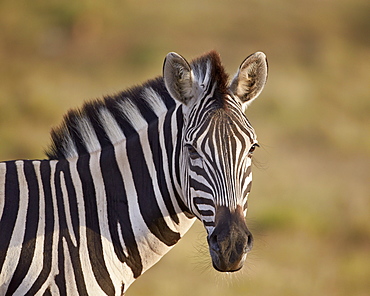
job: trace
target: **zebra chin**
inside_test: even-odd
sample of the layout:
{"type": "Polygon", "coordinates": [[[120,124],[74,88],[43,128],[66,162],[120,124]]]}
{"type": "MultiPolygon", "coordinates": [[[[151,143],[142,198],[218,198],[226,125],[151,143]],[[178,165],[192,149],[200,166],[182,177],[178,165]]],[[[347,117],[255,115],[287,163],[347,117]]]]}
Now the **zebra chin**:
{"type": "Polygon", "coordinates": [[[237,211],[232,212],[226,207],[218,207],[216,212],[215,227],[212,233],[207,238],[213,266],[217,271],[224,272],[234,272],[240,270],[243,266],[247,256],[247,253],[251,251],[253,244],[253,237],[247,227],[241,208],[237,208],[237,211]]]}

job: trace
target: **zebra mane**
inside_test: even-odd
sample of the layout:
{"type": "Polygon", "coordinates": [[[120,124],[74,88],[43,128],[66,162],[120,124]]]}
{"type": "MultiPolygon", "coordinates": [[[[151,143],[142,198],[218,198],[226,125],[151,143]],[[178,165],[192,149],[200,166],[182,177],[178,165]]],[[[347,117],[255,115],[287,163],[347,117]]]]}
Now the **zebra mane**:
{"type": "MultiPolygon", "coordinates": [[[[92,153],[113,145],[128,138],[147,126],[161,115],[167,112],[170,108],[174,108],[176,104],[169,94],[166,88],[162,76],[145,83],[112,96],[108,96],[87,102],[80,109],[70,110],[64,117],[60,126],[52,129],[51,134],[51,143],[45,152],[49,159],[62,159],[78,157],[80,155],[92,153]]],[[[215,95],[215,102],[218,106],[223,107],[222,94],[226,93],[228,85],[228,77],[224,70],[218,52],[212,51],[194,60],[190,63],[196,79],[201,80],[208,75],[212,84],[216,82],[217,88],[215,95]]]]}
{"type": "Polygon", "coordinates": [[[220,107],[224,107],[224,94],[228,92],[229,84],[229,78],[221,62],[220,54],[214,50],[196,59],[191,62],[191,67],[197,80],[204,80],[205,75],[210,77],[211,84],[215,84],[217,88],[214,95],[215,103],[219,105],[220,107]]]}
{"type": "Polygon", "coordinates": [[[61,159],[77,157],[80,155],[95,152],[107,146],[113,145],[131,136],[164,113],[170,108],[175,106],[175,103],[166,90],[162,77],[160,77],[149,81],[140,86],[135,87],[111,96],[106,96],[102,99],[98,99],[86,102],[80,109],[73,109],[67,112],[60,126],[52,129],[51,134],[51,143],[46,152],[48,159],[61,159]]]}

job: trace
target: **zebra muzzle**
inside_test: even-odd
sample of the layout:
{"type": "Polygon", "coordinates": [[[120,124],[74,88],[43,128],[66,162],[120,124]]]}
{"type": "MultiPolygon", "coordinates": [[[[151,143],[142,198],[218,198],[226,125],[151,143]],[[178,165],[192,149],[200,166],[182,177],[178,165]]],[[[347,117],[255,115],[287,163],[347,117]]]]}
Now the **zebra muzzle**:
{"type": "Polygon", "coordinates": [[[232,272],[240,270],[242,268],[248,253],[252,248],[253,244],[253,237],[247,227],[241,208],[237,208],[236,212],[232,212],[226,207],[222,206],[217,208],[215,221],[216,225],[213,231],[208,237],[208,241],[210,253],[212,259],[213,267],[220,272],[232,272]]]}

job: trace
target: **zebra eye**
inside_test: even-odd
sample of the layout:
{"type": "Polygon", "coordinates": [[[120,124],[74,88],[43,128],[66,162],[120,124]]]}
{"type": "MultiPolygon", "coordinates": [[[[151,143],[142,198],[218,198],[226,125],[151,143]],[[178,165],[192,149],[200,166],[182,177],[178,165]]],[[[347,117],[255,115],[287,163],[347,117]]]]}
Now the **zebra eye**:
{"type": "Polygon", "coordinates": [[[249,151],[250,156],[252,153],[253,155],[254,150],[255,152],[256,147],[260,147],[260,145],[256,143],[254,144],[253,144],[249,151]]]}
{"type": "Polygon", "coordinates": [[[189,144],[188,144],[184,146],[188,149],[189,157],[194,160],[200,158],[200,155],[199,154],[193,146],[189,144]]]}

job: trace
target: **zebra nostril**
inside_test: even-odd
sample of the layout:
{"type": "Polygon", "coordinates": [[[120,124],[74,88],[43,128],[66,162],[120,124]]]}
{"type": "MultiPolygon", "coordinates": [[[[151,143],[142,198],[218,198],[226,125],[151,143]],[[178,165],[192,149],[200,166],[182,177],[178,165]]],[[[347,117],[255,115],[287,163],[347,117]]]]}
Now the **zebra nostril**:
{"type": "Polygon", "coordinates": [[[253,246],[253,240],[254,242],[253,236],[250,232],[247,236],[247,242],[245,250],[245,253],[249,252],[249,250],[250,252],[253,246]]]}
{"type": "Polygon", "coordinates": [[[220,247],[218,241],[218,236],[213,234],[209,237],[209,243],[210,249],[216,252],[219,252],[220,251],[220,247]]]}

